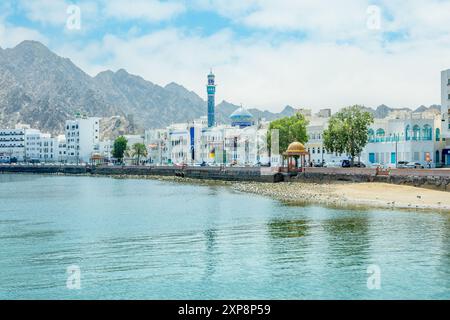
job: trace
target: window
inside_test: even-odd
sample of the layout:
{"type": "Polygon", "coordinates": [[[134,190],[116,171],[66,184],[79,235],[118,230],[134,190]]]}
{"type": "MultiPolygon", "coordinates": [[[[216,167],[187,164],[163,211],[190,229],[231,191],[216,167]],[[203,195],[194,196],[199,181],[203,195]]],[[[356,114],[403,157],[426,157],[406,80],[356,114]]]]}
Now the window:
{"type": "Polygon", "coordinates": [[[430,141],[432,140],[432,129],[430,125],[425,125],[423,129],[423,140],[430,141]]]}
{"type": "Polygon", "coordinates": [[[413,140],[420,140],[420,127],[418,125],[414,125],[413,130],[413,140]]]}
{"type": "Polygon", "coordinates": [[[409,141],[411,139],[410,134],[410,125],[407,125],[406,129],[405,130],[405,135],[406,141],[409,141]]]}

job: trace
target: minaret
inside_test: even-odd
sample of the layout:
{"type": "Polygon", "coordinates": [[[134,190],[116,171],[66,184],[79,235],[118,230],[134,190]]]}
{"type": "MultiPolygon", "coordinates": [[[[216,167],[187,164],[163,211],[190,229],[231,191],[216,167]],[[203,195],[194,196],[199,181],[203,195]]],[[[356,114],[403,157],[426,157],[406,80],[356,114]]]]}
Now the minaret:
{"type": "Polygon", "coordinates": [[[216,89],[215,80],[215,76],[212,72],[212,69],[209,74],[208,77],[207,91],[208,97],[207,107],[208,113],[208,127],[213,127],[215,124],[215,95],[216,89]]]}

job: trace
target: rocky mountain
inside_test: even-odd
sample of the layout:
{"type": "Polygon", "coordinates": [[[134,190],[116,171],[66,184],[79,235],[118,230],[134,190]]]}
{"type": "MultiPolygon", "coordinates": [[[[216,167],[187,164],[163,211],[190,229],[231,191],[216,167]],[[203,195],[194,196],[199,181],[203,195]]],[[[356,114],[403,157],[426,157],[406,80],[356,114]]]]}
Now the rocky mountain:
{"type": "MultiPolygon", "coordinates": [[[[123,133],[142,132],[144,128],[164,127],[172,123],[195,119],[206,114],[206,101],[195,93],[176,83],[171,83],[163,87],[121,69],[116,72],[104,71],[92,78],[68,59],[59,56],[37,41],[25,41],[11,49],[0,49],[0,127],[13,127],[18,123],[26,123],[36,128],[53,133],[62,133],[65,120],[73,117],[76,112],[105,118],[102,124],[107,136],[123,133]]],[[[270,121],[281,117],[294,115],[297,110],[287,105],[281,113],[275,113],[252,108],[247,108],[257,118],[263,118],[270,121]]],[[[239,106],[223,100],[216,106],[217,122],[229,123],[229,115],[239,106]]],[[[374,109],[366,108],[377,118],[383,118],[393,109],[383,104],[374,109]]],[[[428,109],[422,105],[418,110],[428,109]]],[[[440,106],[430,106],[436,110],[440,106]]]]}
{"type": "MultiPolygon", "coordinates": [[[[190,120],[206,114],[206,102],[195,93],[173,82],[163,87],[131,74],[122,69],[116,72],[104,71],[92,78],[68,59],[60,57],[39,42],[33,41],[25,41],[11,49],[0,49],[0,127],[12,127],[18,123],[26,123],[40,129],[54,133],[62,132],[65,120],[71,118],[76,113],[80,113],[107,118],[102,126],[107,130],[122,132],[140,131],[144,128],[164,127],[172,123],[190,120]]],[[[217,121],[224,123],[229,121],[228,117],[238,106],[224,101],[217,106],[217,121]]],[[[295,110],[291,107],[287,107],[280,114],[251,109],[254,116],[270,120],[286,115],[291,115],[295,110]]]]}

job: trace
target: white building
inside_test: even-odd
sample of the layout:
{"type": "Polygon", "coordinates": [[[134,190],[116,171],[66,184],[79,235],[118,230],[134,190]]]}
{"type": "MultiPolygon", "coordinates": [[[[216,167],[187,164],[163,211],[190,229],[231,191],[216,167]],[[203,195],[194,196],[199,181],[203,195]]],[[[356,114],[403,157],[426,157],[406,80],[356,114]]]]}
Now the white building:
{"type": "Polygon", "coordinates": [[[169,157],[168,153],[169,147],[169,136],[168,129],[152,129],[145,131],[145,136],[144,140],[148,150],[148,158],[150,163],[157,165],[167,164],[169,157]]]}
{"type": "Polygon", "coordinates": [[[442,157],[444,160],[445,165],[450,166],[450,69],[441,72],[441,104],[442,126],[442,137],[446,139],[446,145],[442,152],[443,153],[442,157]]]}
{"type": "Polygon", "coordinates": [[[40,161],[41,151],[41,133],[39,130],[35,129],[27,129],[25,133],[25,141],[26,149],[25,151],[26,161],[40,161]]]}
{"type": "Polygon", "coordinates": [[[55,160],[58,162],[66,162],[67,160],[67,148],[66,139],[65,135],[59,135],[55,138],[56,146],[54,147],[55,149],[55,160]]]}
{"type": "Polygon", "coordinates": [[[58,142],[56,138],[52,138],[50,134],[41,134],[41,142],[40,157],[40,161],[47,162],[53,162],[57,161],[57,154],[58,142]]]}
{"type": "Polygon", "coordinates": [[[350,158],[346,155],[343,155],[330,152],[325,149],[323,137],[323,132],[327,129],[329,120],[331,116],[331,111],[328,109],[322,109],[319,113],[315,115],[308,118],[309,122],[307,128],[308,142],[304,145],[310,155],[310,160],[313,165],[323,164],[332,165],[339,165],[342,160],[350,158]]]}
{"type": "Polygon", "coordinates": [[[100,123],[100,118],[81,116],[77,115],[76,119],[66,121],[65,128],[65,134],[66,138],[68,162],[73,163],[77,163],[82,162],[89,163],[93,154],[99,152],[100,123]]]}
{"type": "Polygon", "coordinates": [[[267,147],[267,137],[268,123],[264,122],[253,125],[249,122],[239,122],[240,126],[226,125],[220,125],[208,128],[207,118],[203,117],[192,121],[178,124],[174,124],[165,129],[157,129],[147,130],[145,134],[145,143],[149,150],[149,158],[151,163],[158,164],[197,164],[206,163],[211,165],[228,164],[232,164],[242,166],[269,162],[267,147]]]}
{"type": "Polygon", "coordinates": [[[365,164],[377,163],[388,166],[395,167],[398,161],[417,162],[425,166],[441,166],[445,160],[442,154],[444,143],[441,132],[441,117],[438,113],[428,112],[422,113],[406,113],[402,114],[394,113],[384,119],[375,119],[369,130],[369,142],[360,156],[362,160],[365,164]]]}
{"type": "Polygon", "coordinates": [[[0,162],[8,162],[12,159],[16,159],[18,161],[23,161],[25,157],[25,128],[18,128],[16,129],[0,129],[0,162]]]}
{"type": "Polygon", "coordinates": [[[112,158],[112,154],[114,146],[114,142],[111,140],[105,140],[99,142],[99,154],[105,161],[110,162],[112,158]]]}

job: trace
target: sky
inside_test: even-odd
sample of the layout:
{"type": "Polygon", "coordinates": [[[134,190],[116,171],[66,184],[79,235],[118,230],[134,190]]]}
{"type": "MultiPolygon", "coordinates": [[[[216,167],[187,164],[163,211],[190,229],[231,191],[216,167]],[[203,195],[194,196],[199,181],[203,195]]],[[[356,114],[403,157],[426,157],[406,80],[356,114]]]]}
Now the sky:
{"type": "Polygon", "coordinates": [[[0,47],[5,48],[13,47],[24,40],[39,40],[59,55],[69,58],[86,72],[94,77],[99,71],[124,69],[162,86],[172,82],[178,83],[206,98],[206,75],[212,67],[218,84],[217,99],[273,111],[280,111],[287,105],[315,110],[331,107],[334,111],[345,106],[357,104],[374,107],[384,103],[392,107],[413,107],[440,103],[440,70],[450,69],[450,0],[339,0],[175,0],[171,1],[145,0],[2,0],[0,4],[0,47]]]}

